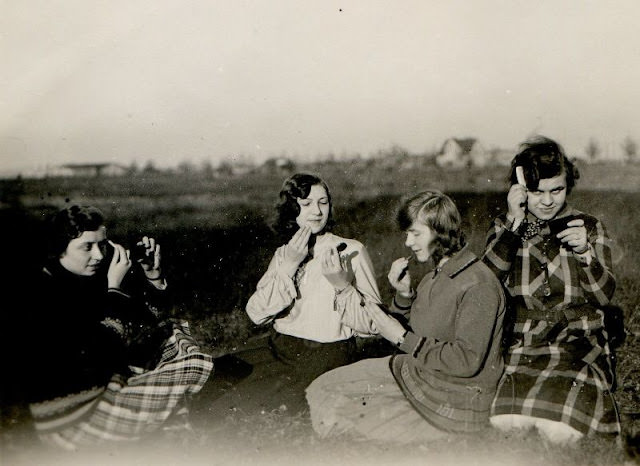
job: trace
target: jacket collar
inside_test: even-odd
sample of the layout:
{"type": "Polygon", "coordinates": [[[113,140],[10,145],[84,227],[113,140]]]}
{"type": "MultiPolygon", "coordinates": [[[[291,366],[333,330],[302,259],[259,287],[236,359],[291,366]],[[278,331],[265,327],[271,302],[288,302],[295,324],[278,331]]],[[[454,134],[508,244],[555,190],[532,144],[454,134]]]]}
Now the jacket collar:
{"type": "MultiPolygon", "coordinates": [[[[466,269],[478,260],[478,258],[471,250],[467,244],[462,249],[445,262],[440,270],[441,272],[447,274],[451,279],[466,269]]],[[[438,269],[435,270],[434,276],[438,273],[438,269]]]]}

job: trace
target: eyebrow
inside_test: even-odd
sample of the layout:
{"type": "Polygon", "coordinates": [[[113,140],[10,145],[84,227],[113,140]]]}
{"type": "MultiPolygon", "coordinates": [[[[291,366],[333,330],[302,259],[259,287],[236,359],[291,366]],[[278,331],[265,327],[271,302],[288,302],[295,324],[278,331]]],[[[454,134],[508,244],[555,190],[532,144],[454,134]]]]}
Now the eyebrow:
{"type": "Polygon", "coordinates": [[[306,198],[298,198],[298,200],[302,202],[303,201],[312,201],[316,200],[320,201],[323,200],[327,200],[328,202],[329,198],[327,196],[323,196],[321,197],[316,199],[308,197],[306,198]]]}
{"type": "MultiPolygon", "coordinates": [[[[547,191],[553,191],[562,189],[566,189],[566,186],[562,185],[558,186],[557,186],[550,189],[547,191]]],[[[539,187],[534,190],[535,191],[543,192],[542,191],[539,187]]]]}

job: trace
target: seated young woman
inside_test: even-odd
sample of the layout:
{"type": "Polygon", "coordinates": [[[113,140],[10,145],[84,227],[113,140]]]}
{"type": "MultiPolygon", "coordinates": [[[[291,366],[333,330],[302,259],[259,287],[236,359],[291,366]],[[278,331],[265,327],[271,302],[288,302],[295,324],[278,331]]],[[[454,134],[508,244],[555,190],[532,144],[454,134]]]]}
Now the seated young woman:
{"type": "Polygon", "coordinates": [[[377,332],[371,318],[363,307],[367,303],[380,303],[380,298],[370,257],[362,243],[354,239],[344,238],[333,233],[332,199],[327,184],[315,175],[298,173],[285,180],[281,189],[274,228],[285,241],[275,252],[266,271],[257,284],[257,288],[246,304],[246,312],[253,322],[270,328],[267,347],[235,354],[238,358],[252,366],[251,374],[235,386],[224,386],[224,376],[214,382],[222,396],[207,407],[209,412],[224,413],[230,412],[253,413],[286,407],[288,414],[307,409],[304,392],[307,385],[317,376],[329,370],[355,361],[357,350],[355,336],[371,336],[377,332]]]}
{"type": "Polygon", "coordinates": [[[414,292],[407,258],[399,258],[391,265],[388,278],[396,293],[389,314],[374,303],[364,305],[381,335],[398,347],[399,353],[388,357],[367,359],[325,373],[312,382],[306,392],[314,430],[323,437],[348,433],[357,438],[400,442],[425,441],[451,434],[477,431],[488,426],[489,412],[503,368],[501,351],[502,325],[505,309],[505,300],[501,285],[489,268],[469,250],[460,227],[461,217],[453,201],[447,196],[437,191],[424,191],[402,202],[398,215],[399,227],[406,232],[405,244],[418,262],[433,261],[434,269],[426,274],[414,292]],[[394,314],[408,315],[408,325],[403,325],[394,314]]]}
{"type": "Polygon", "coordinates": [[[211,357],[201,352],[190,334],[187,323],[171,318],[171,302],[168,298],[168,284],[161,270],[160,245],[151,237],[143,236],[133,251],[108,240],[103,215],[94,207],[70,206],[57,213],[51,220],[48,233],[49,259],[33,285],[33,293],[25,297],[25,305],[33,334],[29,342],[32,354],[38,355],[28,373],[27,392],[36,432],[44,442],[69,449],[112,441],[132,441],[161,428],[172,417],[186,420],[188,396],[200,390],[213,368],[211,357]]]}
{"type": "Polygon", "coordinates": [[[484,260],[505,285],[511,302],[505,372],[492,408],[491,423],[502,430],[534,429],[554,443],[572,443],[585,436],[617,436],[621,430],[616,402],[612,392],[615,378],[614,360],[610,342],[611,335],[605,325],[616,283],[612,268],[611,248],[612,242],[602,221],[571,206],[568,200],[580,174],[558,143],[548,138],[540,136],[524,142],[519,153],[514,157],[509,175],[510,187],[506,197],[506,212],[495,218],[488,233],[484,260]]]}

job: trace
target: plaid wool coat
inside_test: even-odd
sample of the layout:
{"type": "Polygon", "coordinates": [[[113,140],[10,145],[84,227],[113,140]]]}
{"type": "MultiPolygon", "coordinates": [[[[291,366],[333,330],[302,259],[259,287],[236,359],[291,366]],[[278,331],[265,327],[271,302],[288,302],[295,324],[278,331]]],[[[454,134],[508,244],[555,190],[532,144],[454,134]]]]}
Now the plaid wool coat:
{"type": "Polygon", "coordinates": [[[607,332],[604,326],[604,312],[614,293],[615,279],[612,271],[611,242],[601,221],[565,205],[556,218],[578,216],[584,219],[588,237],[590,261],[565,248],[544,223],[539,231],[523,234],[536,219],[530,215],[516,232],[512,232],[505,216],[496,217],[488,233],[484,260],[504,284],[510,298],[510,328],[506,329],[506,366],[492,408],[492,415],[517,414],[547,419],[564,423],[583,433],[619,434],[620,426],[616,404],[611,392],[615,375],[607,332]]]}

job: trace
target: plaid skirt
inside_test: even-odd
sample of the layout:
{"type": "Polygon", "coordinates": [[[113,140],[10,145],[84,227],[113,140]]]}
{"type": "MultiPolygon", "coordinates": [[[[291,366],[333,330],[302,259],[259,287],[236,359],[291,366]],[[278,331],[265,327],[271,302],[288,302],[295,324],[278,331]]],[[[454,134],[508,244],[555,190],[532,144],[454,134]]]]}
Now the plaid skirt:
{"type": "Polygon", "coordinates": [[[201,352],[192,337],[186,322],[175,325],[171,336],[165,341],[160,362],[153,370],[147,371],[131,366],[134,375],[127,378],[118,374],[114,375],[107,386],[62,398],[30,405],[36,431],[43,442],[74,451],[79,446],[95,445],[106,441],[135,440],[158,429],[173,413],[186,411],[185,400],[187,396],[199,392],[213,370],[212,357],[201,352]]]}
{"type": "Polygon", "coordinates": [[[621,429],[615,400],[611,392],[614,379],[614,372],[606,332],[599,321],[584,319],[569,322],[565,321],[557,323],[531,319],[516,323],[514,333],[515,343],[510,347],[505,363],[505,372],[498,386],[498,392],[492,406],[491,415],[516,414],[562,422],[586,435],[594,433],[617,435],[621,429]]]}

